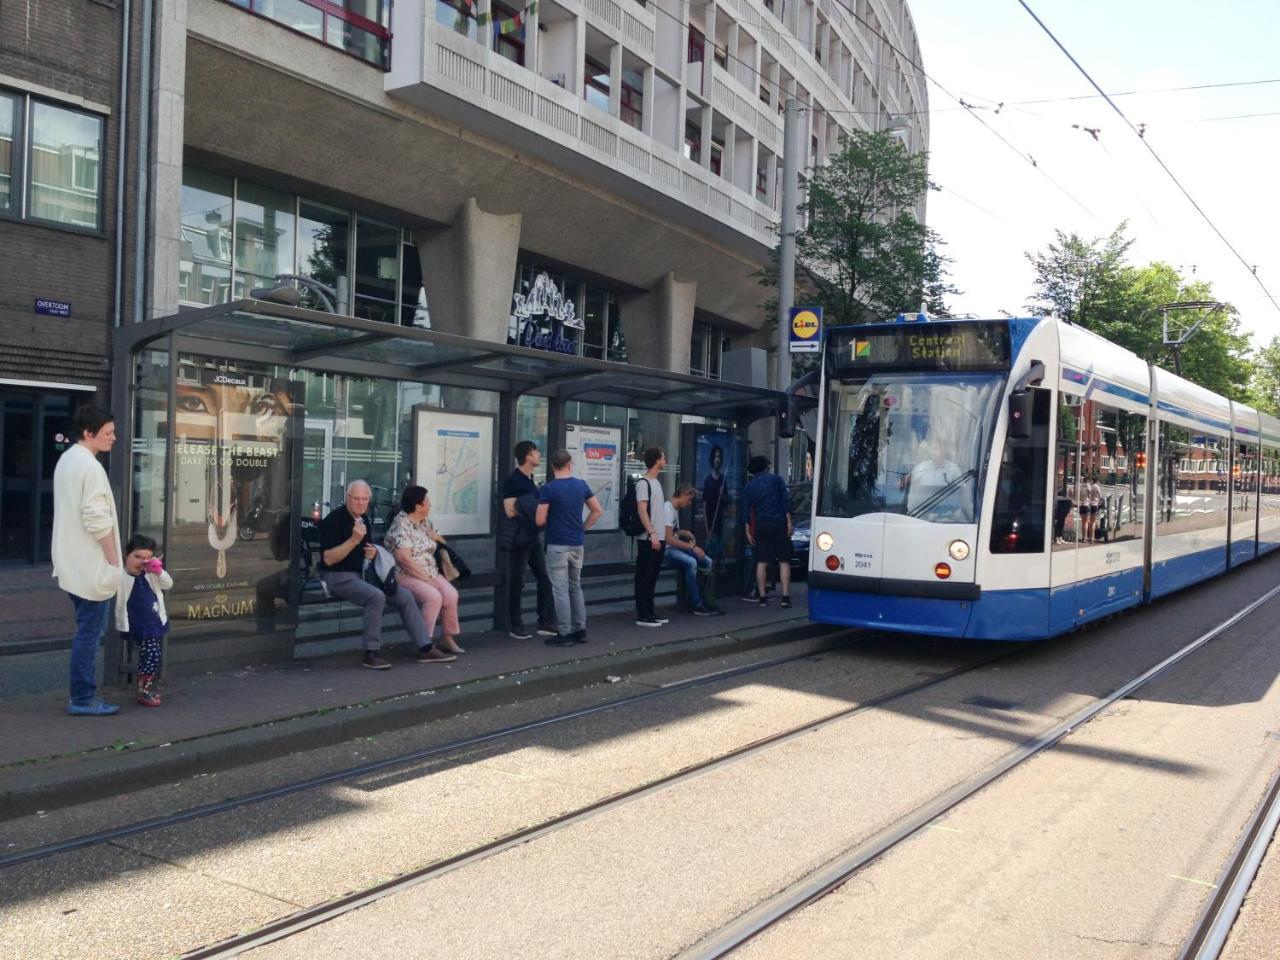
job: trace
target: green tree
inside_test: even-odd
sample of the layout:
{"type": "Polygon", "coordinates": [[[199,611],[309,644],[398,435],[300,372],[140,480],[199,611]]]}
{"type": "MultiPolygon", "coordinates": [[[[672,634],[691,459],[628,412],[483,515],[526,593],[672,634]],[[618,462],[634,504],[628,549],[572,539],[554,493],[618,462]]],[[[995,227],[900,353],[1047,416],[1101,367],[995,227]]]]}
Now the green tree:
{"type": "Polygon", "coordinates": [[[1107,238],[1084,239],[1078,234],[1055,230],[1056,241],[1048,245],[1046,251],[1025,254],[1035,271],[1033,300],[1026,305],[1033,313],[1053,315],[1067,322],[1093,329],[1093,323],[1108,314],[1115,306],[1124,283],[1123,276],[1126,254],[1134,241],[1125,237],[1127,222],[1121,222],[1107,238]]]}
{"type": "MultiPolygon", "coordinates": [[[[1055,230],[1056,241],[1042,253],[1026,254],[1036,271],[1034,299],[1027,307],[1035,312],[1050,314],[1083,327],[1155,364],[1173,370],[1172,354],[1163,341],[1162,318],[1157,308],[1170,303],[1214,300],[1209,282],[1187,280],[1173,266],[1158,262],[1135,268],[1124,261],[1133,241],[1125,237],[1126,224],[1122,223],[1106,238],[1085,239],[1055,230]]],[[[1241,333],[1234,307],[1212,313],[1182,349],[1183,377],[1225,396],[1242,401],[1248,395],[1252,368],[1248,336],[1241,333]]]]}
{"type": "MultiPolygon", "coordinates": [[[[938,315],[947,315],[945,296],[959,292],[945,280],[947,258],[939,253],[940,238],[916,217],[916,207],[931,188],[927,153],[908,153],[899,141],[887,133],[856,132],[841,138],[840,149],[812,173],[796,239],[797,302],[810,301],[822,305],[826,322],[832,325],[866,322],[905,312],[915,313],[922,305],[938,315]]],[[[776,250],[772,263],[759,275],[763,284],[776,287],[778,267],[776,250]]]]}
{"type": "Polygon", "coordinates": [[[1280,337],[1274,337],[1268,345],[1260,350],[1256,356],[1248,391],[1248,400],[1251,405],[1262,411],[1275,416],[1280,416],[1280,337]]]}

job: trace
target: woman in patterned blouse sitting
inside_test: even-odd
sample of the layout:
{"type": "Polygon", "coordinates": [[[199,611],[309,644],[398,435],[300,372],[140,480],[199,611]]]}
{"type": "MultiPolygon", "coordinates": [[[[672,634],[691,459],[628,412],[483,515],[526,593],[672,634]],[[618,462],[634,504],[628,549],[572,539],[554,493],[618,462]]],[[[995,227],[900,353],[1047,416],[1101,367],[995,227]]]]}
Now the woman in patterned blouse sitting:
{"type": "Polygon", "coordinates": [[[421,608],[428,636],[432,636],[438,618],[443,613],[443,634],[435,648],[451,654],[460,654],[466,652],[455,642],[460,630],[458,615],[459,593],[441,572],[436,559],[437,544],[443,541],[428,518],[432,506],[425,487],[413,485],[404,490],[401,500],[402,512],[396,515],[384,537],[384,544],[393,554],[397,562],[398,583],[413,594],[421,608]]]}

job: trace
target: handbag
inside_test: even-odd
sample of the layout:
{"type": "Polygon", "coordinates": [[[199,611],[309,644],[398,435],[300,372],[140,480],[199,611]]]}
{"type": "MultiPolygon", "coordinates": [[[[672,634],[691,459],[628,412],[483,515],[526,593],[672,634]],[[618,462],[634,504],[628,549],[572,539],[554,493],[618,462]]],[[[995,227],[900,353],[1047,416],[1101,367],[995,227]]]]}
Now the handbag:
{"type": "Polygon", "coordinates": [[[467,580],[471,575],[471,570],[469,566],[461,557],[456,550],[446,543],[440,543],[438,547],[438,558],[445,576],[450,582],[467,580]]]}
{"type": "Polygon", "coordinates": [[[447,581],[452,582],[458,579],[460,575],[458,570],[451,560],[450,551],[442,545],[437,549],[437,563],[441,573],[447,581]]]}
{"type": "Polygon", "coordinates": [[[364,565],[363,574],[365,581],[378,588],[389,598],[393,597],[398,589],[394,559],[390,552],[381,546],[375,545],[376,556],[364,565]]]}

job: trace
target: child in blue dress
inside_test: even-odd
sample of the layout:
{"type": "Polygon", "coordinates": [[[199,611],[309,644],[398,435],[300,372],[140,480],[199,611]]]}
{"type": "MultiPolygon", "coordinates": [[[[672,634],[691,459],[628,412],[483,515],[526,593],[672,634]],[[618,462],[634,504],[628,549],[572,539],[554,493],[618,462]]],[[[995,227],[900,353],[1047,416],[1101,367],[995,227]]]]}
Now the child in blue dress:
{"type": "Polygon", "coordinates": [[[160,671],[163,639],[169,627],[163,592],[173,586],[172,578],[163,568],[160,558],[155,556],[156,540],[143,535],[134,535],[124,547],[125,559],[121,585],[116,602],[117,629],[127,634],[137,653],[137,704],[157,708],[163,700],[153,686],[160,671]]]}

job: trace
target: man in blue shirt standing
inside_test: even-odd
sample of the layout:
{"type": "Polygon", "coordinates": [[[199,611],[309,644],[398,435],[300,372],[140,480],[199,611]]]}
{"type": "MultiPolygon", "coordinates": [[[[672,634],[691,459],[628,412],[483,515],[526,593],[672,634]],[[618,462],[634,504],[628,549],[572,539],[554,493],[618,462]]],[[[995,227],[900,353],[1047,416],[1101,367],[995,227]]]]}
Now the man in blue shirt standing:
{"type": "Polygon", "coordinates": [[[760,606],[767,606],[766,581],[769,562],[778,562],[782,593],[781,608],[790,608],[790,564],[792,557],[791,535],[793,531],[790,492],[782,478],[769,470],[771,464],[767,457],[758,455],[750,459],[748,470],[754,476],[745,489],[745,501],[748,513],[747,537],[752,546],[756,567],[756,580],[760,606]]]}
{"type": "Polygon", "coordinates": [[[535,523],[547,530],[547,566],[553,592],[558,635],[545,641],[550,646],[567,646],[586,642],[586,609],[580,581],[584,553],[585,531],[591,528],[604,512],[588,483],[572,475],[572,458],[567,450],[557,450],[549,460],[555,477],[540,489],[535,523]],[[584,521],[582,514],[584,504],[589,512],[584,521]]]}

